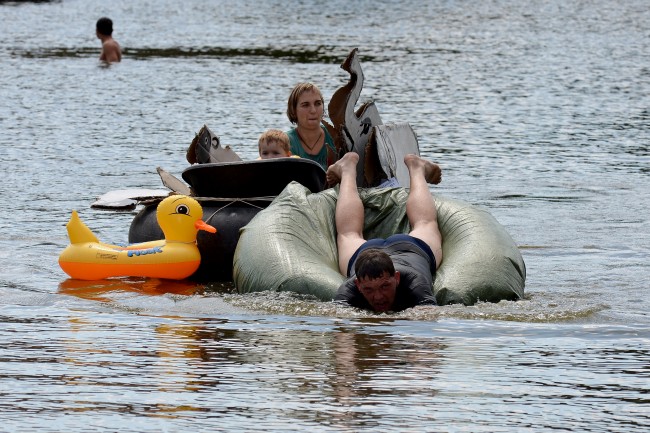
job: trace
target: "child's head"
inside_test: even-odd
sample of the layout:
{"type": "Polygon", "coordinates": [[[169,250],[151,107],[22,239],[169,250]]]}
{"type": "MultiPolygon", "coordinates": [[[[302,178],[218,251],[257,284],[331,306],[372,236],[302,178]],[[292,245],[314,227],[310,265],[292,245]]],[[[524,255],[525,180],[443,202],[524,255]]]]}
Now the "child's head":
{"type": "Polygon", "coordinates": [[[269,129],[260,136],[258,143],[258,147],[260,159],[268,159],[286,157],[291,156],[290,147],[290,143],[288,135],[283,131],[275,129],[269,129]]]}

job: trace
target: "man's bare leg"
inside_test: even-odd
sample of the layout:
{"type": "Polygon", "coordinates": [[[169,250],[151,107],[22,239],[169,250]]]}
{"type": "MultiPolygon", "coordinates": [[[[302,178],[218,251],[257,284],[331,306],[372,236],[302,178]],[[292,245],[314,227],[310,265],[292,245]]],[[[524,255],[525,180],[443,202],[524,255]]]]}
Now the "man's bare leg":
{"type": "Polygon", "coordinates": [[[409,171],[410,179],[410,190],[406,205],[406,211],[411,227],[410,235],[419,238],[429,245],[434,254],[436,261],[436,269],[442,263],[442,239],[437,222],[437,212],[434,199],[429,190],[429,183],[438,184],[441,180],[441,170],[439,166],[418,156],[410,154],[405,156],[404,161],[409,171]]]}
{"type": "Polygon", "coordinates": [[[354,152],[348,152],[338,161],[329,167],[326,174],[327,181],[331,186],[340,183],[339,194],[335,211],[335,217],[337,233],[337,243],[339,258],[339,268],[342,275],[347,276],[347,269],[349,261],[353,254],[365,241],[363,237],[364,215],[364,208],[357,189],[356,176],[356,169],[359,158],[358,154],[354,152]]]}

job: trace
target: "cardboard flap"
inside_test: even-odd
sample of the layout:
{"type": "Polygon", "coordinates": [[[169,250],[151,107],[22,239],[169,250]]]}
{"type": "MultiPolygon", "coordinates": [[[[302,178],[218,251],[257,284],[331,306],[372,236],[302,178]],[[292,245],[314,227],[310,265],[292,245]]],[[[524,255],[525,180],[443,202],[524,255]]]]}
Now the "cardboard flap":
{"type": "Polygon", "coordinates": [[[410,188],[410,180],[408,170],[403,162],[405,155],[410,154],[420,155],[417,137],[409,123],[390,123],[374,126],[366,151],[365,166],[365,182],[373,187],[392,179],[396,179],[400,187],[410,188]]]}

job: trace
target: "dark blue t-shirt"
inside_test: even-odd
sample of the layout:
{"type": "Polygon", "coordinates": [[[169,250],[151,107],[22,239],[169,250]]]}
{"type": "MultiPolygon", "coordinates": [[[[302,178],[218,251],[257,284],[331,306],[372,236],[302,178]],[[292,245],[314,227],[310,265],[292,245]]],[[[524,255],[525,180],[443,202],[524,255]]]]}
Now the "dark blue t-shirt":
{"type": "Polygon", "coordinates": [[[431,250],[428,245],[419,239],[408,235],[398,234],[385,239],[372,239],[363,244],[353,255],[348,266],[348,278],[339,288],[334,300],[358,308],[372,310],[372,308],[365,298],[357,288],[355,283],[354,264],[360,252],[369,248],[377,248],[387,253],[391,258],[394,264],[395,270],[400,272],[400,281],[396,291],[396,296],[391,311],[401,311],[419,305],[437,305],[433,292],[433,280],[436,268],[435,259],[431,250]]]}

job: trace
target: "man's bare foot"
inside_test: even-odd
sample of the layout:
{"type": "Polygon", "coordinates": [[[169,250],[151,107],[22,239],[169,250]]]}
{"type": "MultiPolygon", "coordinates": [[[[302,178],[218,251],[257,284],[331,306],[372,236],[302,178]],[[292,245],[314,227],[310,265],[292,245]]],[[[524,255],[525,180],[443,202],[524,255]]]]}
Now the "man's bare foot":
{"type": "Polygon", "coordinates": [[[344,156],[335,163],[328,167],[326,174],[327,183],[331,186],[333,186],[341,182],[341,180],[345,171],[351,171],[356,181],[356,169],[359,158],[359,155],[355,152],[347,152],[344,156]]]}
{"type": "Polygon", "coordinates": [[[442,174],[440,167],[436,164],[430,161],[413,154],[409,154],[404,157],[404,163],[408,168],[410,172],[414,172],[417,170],[422,170],[426,181],[432,184],[436,184],[440,183],[442,174]]]}

